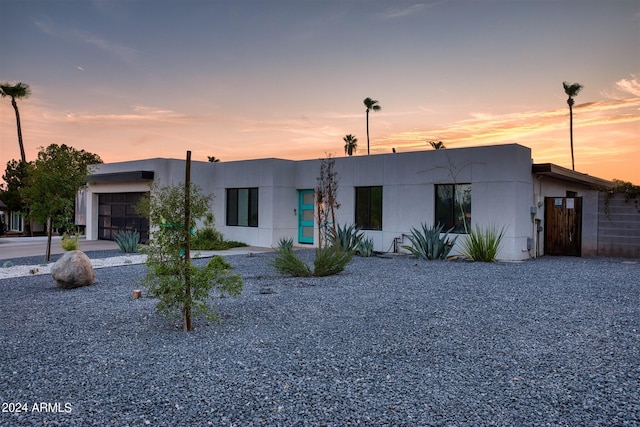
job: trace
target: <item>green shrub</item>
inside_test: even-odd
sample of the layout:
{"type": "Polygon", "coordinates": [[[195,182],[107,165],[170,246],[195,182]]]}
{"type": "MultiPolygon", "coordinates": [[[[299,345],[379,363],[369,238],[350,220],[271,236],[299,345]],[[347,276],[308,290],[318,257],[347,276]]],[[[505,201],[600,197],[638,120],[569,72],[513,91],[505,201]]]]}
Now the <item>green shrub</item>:
{"type": "Polygon", "coordinates": [[[197,230],[190,240],[190,245],[192,249],[199,250],[216,250],[224,239],[222,233],[210,227],[205,227],[197,230]]]}
{"type": "Polygon", "coordinates": [[[273,266],[279,273],[289,275],[296,277],[308,277],[312,275],[310,267],[291,249],[284,248],[279,250],[275,259],[272,264],[273,266]]]}
{"type": "Polygon", "coordinates": [[[314,267],[313,276],[320,277],[338,274],[343,271],[352,259],[354,252],[333,247],[326,246],[316,250],[316,257],[314,261],[314,267]]]}
{"type": "Polygon", "coordinates": [[[114,239],[120,248],[121,252],[128,253],[133,253],[137,251],[140,240],[140,235],[138,231],[126,230],[128,231],[121,231],[114,236],[114,239]]]}
{"type": "Polygon", "coordinates": [[[482,227],[476,225],[470,232],[467,237],[461,245],[461,254],[466,258],[472,261],[490,262],[494,262],[501,245],[505,232],[505,227],[498,228],[494,225],[482,227]]]}
{"type": "Polygon", "coordinates": [[[221,270],[229,270],[233,268],[231,264],[225,259],[221,256],[213,256],[208,263],[207,268],[213,268],[221,270]]]}
{"type": "Polygon", "coordinates": [[[355,225],[351,225],[342,227],[337,223],[336,231],[329,227],[328,240],[330,246],[336,246],[340,249],[348,251],[355,251],[362,240],[364,236],[355,225]]]}
{"type": "Polygon", "coordinates": [[[373,255],[373,251],[374,245],[373,239],[372,239],[368,237],[366,238],[361,240],[356,250],[356,254],[363,257],[369,257],[373,255]]]}
{"type": "Polygon", "coordinates": [[[66,231],[62,236],[61,243],[61,247],[66,251],[71,251],[78,250],[79,244],[78,245],[78,241],[80,234],[78,233],[74,233],[73,235],[69,235],[66,231]]]}
{"type": "Polygon", "coordinates": [[[225,250],[237,247],[243,247],[248,246],[244,243],[235,241],[225,241],[222,233],[210,227],[205,227],[205,228],[197,230],[190,241],[190,248],[194,250],[205,250],[209,251],[214,250],[225,250]]]}
{"type": "Polygon", "coordinates": [[[220,297],[230,296],[235,297],[241,294],[243,284],[241,275],[231,273],[231,266],[221,257],[213,257],[205,267],[198,267],[192,264],[179,266],[150,265],[151,272],[145,279],[149,297],[158,299],[157,310],[169,318],[178,318],[188,297],[193,317],[203,316],[208,320],[220,321],[217,313],[210,305],[209,293],[214,289],[218,291],[220,297]],[[184,268],[189,268],[190,286],[191,295],[183,295],[185,272],[184,268]]]}
{"type": "Polygon", "coordinates": [[[307,277],[311,276],[320,277],[332,275],[342,272],[351,260],[353,256],[353,252],[326,246],[320,249],[316,249],[316,256],[313,263],[314,267],[313,269],[292,250],[284,248],[278,251],[277,255],[272,264],[279,273],[289,275],[296,277],[307,277]]]}
{"type": "Polygon", "coordinates": [[[446,259],[456,241],[457,237],[450,239],[448,237],[452,229],[449,230],[441,237],[443,226],[440,224],[434,227],[427,226],[426,224],[421,224],[422,229],[411,228],[411,236],[407,236],[413,245],[409,246],[402,246],[418,258],[431,260],[440,259],[446,259]]]}

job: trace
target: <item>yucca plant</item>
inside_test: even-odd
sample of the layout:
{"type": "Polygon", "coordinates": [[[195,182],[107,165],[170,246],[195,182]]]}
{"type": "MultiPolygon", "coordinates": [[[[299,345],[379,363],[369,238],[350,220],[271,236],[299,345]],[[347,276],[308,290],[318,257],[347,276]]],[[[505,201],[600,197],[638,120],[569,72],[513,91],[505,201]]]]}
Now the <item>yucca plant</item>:
{"type": "Polygon", "coordinates": [[[348,251],[355,251],[365,235],[353,224],[348,226],[345,224],[343,228],[337,223],[336,231],[330,228],[328,236],[330,246],[336,247],[348,251]]]}
{"type": "Polygon", "coordinates": [[[308,277],[312,275],[309,265],[294,252],[292,248],[290,249],[285,246],[278,249],[278,252],[276,257],[272,263],[273,266],[279,273],[289,275],[296,277],[308,277]]]}
{"type": "Polygon", "coordinates": [[[374,244],[373,239],[372,239],[368,237],[363,239],[362,239],[358,246],[356,250],[357,255],[364,257],[371,257],[373,254],[374,244]]]}
{"type": "Polygon", "coordinates": [[[311,276],[320,277],[337,274],[344,270],[346,266],[351,260],[353,256],[354,251],[347,251],[331,246],[316,249],[316,255],[313,265],[313,271],[310,267],[304,260],[300,258],[292,248],[289,248],[286,245],[279,247],[277,255],[272,264],[279,273],[289,275],[296,277],[307,277],[311,276]]]}
{"type": "Polygon", "coordinates": [[[313,276],[322,277],[337,274],[343,271],[352,259],[354,252],[333,247],[326,246],[316,250],[316,257],[314,261],[314,267],[313,276]]]}
{"type": "Polygon", "coordinates": [[[476,225],[470,232],[464,241],[461,246],[461,254],[466,258],[472,261],[491,262],[495,262],[497,254],[500,248],[505,232],[504,226],[499,228],[494,225],[483,227],[476,225]]]}
{"type": "Polygon", "coordinates": [[[140,233],[136,230],[134,231],[128,230],[126,231],[121,231],[114,236],[114,239],[118,245],[121,251],[125,253],[133,253],[137,251],[140,240],[140,233]]]}
{"type": "Polygon", "coordinates": [[[437,259],[446,259],[457,239],[457,236],[449,240],[449,234],[453,229],[448,230],[443,237],[443,224],[432,227],[425,224],[421,224],[421,230],[414,227],[411,230],[411,236],[407,236],[413,245],[409,246],[401,246],[420,259],[434,260],[437,259]]]}

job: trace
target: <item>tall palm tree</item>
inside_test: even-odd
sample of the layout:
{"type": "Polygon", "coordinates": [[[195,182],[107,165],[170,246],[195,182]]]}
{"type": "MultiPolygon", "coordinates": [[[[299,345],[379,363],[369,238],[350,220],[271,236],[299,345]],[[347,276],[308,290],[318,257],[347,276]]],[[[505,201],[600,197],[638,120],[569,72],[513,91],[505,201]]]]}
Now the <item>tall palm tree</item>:
{"type": "Polygon", "coordinates": [[[22,136],[19,112],[16,99],[28,98],[31,93],[29,85],[24,83],[20,82],[15,85],[10,85],[12,84],[4,82],[0,84],[0,94],[3,98],[7,96],[11,97],[11,102],[15,112],[17,125],[18,139],[22,162],[26,162],[26,158],[25,153],[22,136]]]}
{"type": "Polygon", "coordinates": [[[357,148],[357,139],[354,135],[350,134],[348,134],[342,139],[345,143],[344,150],[345,148],[345,155],[347,155],[351,156],[356,152],[357,148]]]}
{"type": "Polygon", "coordinates": [[[571,150],[572,166],[572,170],[575,170],[574,158],[573,141],[573,127],[572,112],[572,108],[574,104],[574,97],[580,92],[583,87],[581,84],[577,83],[570,84],[567,82],[563,82],[564,91],[568,96],[567,102],[569,106],[570,114],[570,138],[571,150]]]}
{"type": "Polygon", "coordinates": [[[220,159],[215,157],[216,156],[206,156],[208,157],[208,161],[214,163],[220,162],[220,159]]]}
{"type": "Polygon", "coordinates": [[[367,142],[367,152],[368,156],[370,153],[369,130],[369,114],[370,110],[375,111],[381,111],[381,106],[379,105],[377,100],[374,100],[368,97],[363,100],[366,110],[366,120],[367,142]]]}

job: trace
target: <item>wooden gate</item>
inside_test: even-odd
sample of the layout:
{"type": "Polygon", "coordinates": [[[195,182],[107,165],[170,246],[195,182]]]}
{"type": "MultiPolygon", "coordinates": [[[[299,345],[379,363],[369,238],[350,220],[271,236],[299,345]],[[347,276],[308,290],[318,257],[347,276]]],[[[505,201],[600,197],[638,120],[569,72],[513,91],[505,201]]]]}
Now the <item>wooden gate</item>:
{"type": "Polygon", "coordinates": [[[581,256],[582,213],[582,197],[545,197],[545,214],[544,253],[548,255],[581,256]]]}

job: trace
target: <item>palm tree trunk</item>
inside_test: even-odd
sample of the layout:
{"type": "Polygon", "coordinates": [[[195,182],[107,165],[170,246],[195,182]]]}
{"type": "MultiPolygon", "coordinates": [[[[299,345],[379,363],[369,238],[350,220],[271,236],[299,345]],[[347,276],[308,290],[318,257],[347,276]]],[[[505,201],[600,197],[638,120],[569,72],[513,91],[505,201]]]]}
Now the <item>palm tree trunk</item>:
{"type": "Polygon", "coordinates": [[[21,160],[26,163],[26,158],[25,153],[22,136],[20,120],[19,112],[17,104],[14,97],[12,97],[12,105],[15,111],[17,125],[17,129],[19,145],[21,156],[21,160]]]}
{"type": "Polygon", "coordinates": [[[367,141],[367,152],[368,156],[370,154],[369,135],[369,127],[368,123],[369,113],[369,109],[367,109],[366,112],[366,123],[367,141]]]}

